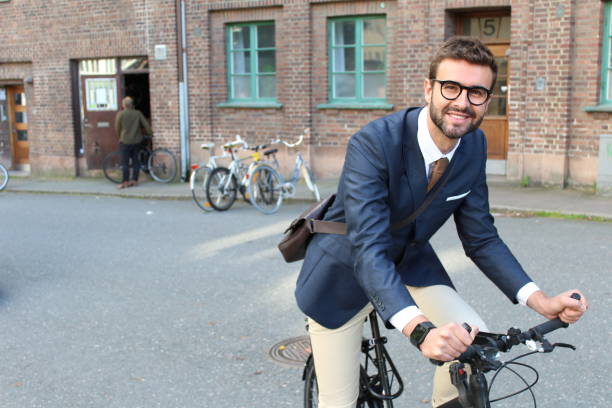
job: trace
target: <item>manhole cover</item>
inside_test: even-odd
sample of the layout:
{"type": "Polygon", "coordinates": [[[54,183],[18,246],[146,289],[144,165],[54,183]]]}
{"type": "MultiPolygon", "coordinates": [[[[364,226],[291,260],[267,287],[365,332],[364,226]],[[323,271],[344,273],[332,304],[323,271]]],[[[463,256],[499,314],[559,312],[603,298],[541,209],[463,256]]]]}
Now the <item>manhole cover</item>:
{"type": "Polygon", "coordinates": [[[270,350],[269,355],[274,361],[285,365],[296,366],[303,366],[311,352],[310,342],[308,336],[299,336],[301,337],[290,338],[282,341],[274,345],[270,350]]]}

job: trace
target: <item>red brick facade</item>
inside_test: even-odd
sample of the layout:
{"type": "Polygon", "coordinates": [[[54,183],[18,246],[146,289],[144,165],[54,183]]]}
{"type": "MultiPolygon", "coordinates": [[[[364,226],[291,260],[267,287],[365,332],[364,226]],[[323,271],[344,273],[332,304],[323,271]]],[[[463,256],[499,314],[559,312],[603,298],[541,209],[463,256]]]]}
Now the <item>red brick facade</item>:
{"type": "MultiPolygon", "coordinates": [[[[204,141],[223,141],[240,134],[251,143],[266,142],[279,135],[292,140],[305,128],[312,129],[304,150],[319,176],[338,175],[348,137],[369,121],[398,109],[423,104],[423,83],[433,51],[444,39],[455,33],[455,19],[458,13],[502,10],[511,15],[510,67],[508,109],[508,151],[505,171],[508,178],[516,181],[528,176],[533,182],[560,185],[593,185],[597,179],[599,136],[610,132],[610,112],[585,112],[584,107],[597,105],[599,99],[603,6],[602,0],[432,0],[428,2],[412,0],[376,1],[278,0],[201,1],[185,0],[188,66],[189,128],[191,163],[204,158],[198,147],[204,141]],[[320,106],[329,101],[327,20],[333,16],[385,15],[387,28],[387,101],[394,109],[331,109],[320,106]],[[254,108],[218,106],[227,100],[226,24],[237,22],[275,21],[276,31],[277,98],[282,107],[254,108]]],[[[41,2],[28,0],[0,3],[0,22],[4,37],[0,45],[0,85],[25,82],[30,112],[30,156],[33,173],[74,175],[77,164],[88,174],[81,160],[75,160],[75,126],[71,103],[70,61],[91,58],[130,56],[148,56],[152,122],[157,142],[180,153],[176,1],[125,0],[117,1],[96,0],[41,2]],[[157,44],[167,45],[167,59],[155,60],[153,50],[157,44]]]]}

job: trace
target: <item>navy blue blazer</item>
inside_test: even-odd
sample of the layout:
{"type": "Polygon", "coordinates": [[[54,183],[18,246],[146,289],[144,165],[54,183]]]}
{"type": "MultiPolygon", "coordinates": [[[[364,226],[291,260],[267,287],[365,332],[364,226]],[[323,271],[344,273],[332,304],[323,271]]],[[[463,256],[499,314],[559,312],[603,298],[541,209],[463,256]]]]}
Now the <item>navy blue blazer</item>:
{"type": "Polygon", "coordinates": [[[401,309],[416,304],[404,285],[423,287],[439,284],[454,286],[428,241],[450,216],[454,215],[457,231],[466,254],[514,304],[518,290],[531,280],[498,235],[489,208],[485,169],[486,161],[486,138],[480,129],[464,135],[446,171],[451,172],[448,180],[425,211],[411,225],[390,232],[390,226],[408,217],[425,200],[427,183],[424,160],[417,142],[417,120],[421,109],[413,108],[397,112],[372,122],[350,138],[335,202],[325,216],[325,220],[347,222],[348,235],[316,234],[310,242],[297,282],[295,293],[298,305],[303,312],[325,327],[338,329],[370,301],[385,322],[401,309]]]}

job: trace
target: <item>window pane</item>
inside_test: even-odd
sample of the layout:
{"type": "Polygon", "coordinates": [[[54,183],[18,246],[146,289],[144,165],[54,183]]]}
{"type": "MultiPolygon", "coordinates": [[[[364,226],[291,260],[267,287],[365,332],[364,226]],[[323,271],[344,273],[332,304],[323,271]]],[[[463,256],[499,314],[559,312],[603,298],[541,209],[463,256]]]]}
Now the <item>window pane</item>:
{"type": "Polygon", "coordinates": [[[14,104],[18,106],[26,106],[26,97],[25,93],[15,93],[14,96],[14,104]]]}
{"type": "Polygon", "coordinates": [[[275,47],[275,25],[261,25],[257,27],[257,47],[260,48],[275,47]]]}
{"type": "Polygon", "coordinates": [[[607,82],[608,89],[607,92],[607,98],[605,99],[611,100],[612,98],[612,70],[608,69],[607,82]]]}
{"type": "Polygon", "coordinates": [[[334,96],[340,98],[355,97],[355,75],[349,74],[338,74],[334,76],[334,96]]]}
{"type": "Polygon", "coordinates": [[[251,85],[250,76],[233,76],[233,98],[251,98],[251,85]]]}
{"type": "Polygon", "coordinates": [[[464,29],[463,33],[464,35],[471,36],[480,37],[480,34],[479,19],[475,17],[471,17],[473,18],[466,19],[464,22],[464,29]]]}
{"type": "Polygon", "coordinates": [[[79,66],[79,70],[81,75],[108,75],[116,73],[116,68],[115,59],[92,59],[90,60],[81,60],[79,66]]]}
{"type": "Polygon", "coordinates": [[[233,73],[238,74],[247,73],[251,73],[250,52],[248,51],[239,51],[233,53],[233,73]]]}
{"type": "Polygon", "coordinates": [[[511,22],[510,16],[504,16],[502,17],[501,18],[501,22],[499,35],[498,39],[501,40],[509,41],[510,39],[510,20],[511,22]]]}
{"type": "Polygon", "coordinates": [[[385,19],[368,19],[364,21],[364,44],[385,44],[385,19]]]}
{"type": "Polygon", "coordinates": [[[276,98],[276,76],[258,76],[259,98],[276,98]]]}
{"type": "Polygon", "coordinates": [[[16,123],[27,123],[27,117],[26,112],[15,112],[15,119],[16,123]]]}
{"type": "Polygon", "coordinates": [[[355,21],[345,21],[341,22],[334,22],[335,32],[335,45],[351,45],[355,44],[355,25],[356,25],[355,21]]]}
{"type": "Polygon", "coordinates": [[[364,97],[369,98],[385,98],[385,74],[364,74],[364,97]]]}
{"type": "Polygon", "coordinates": [[[363,52],[364,64],[363,62],[364,71],[377,71],[384,70],[385,47],[364,47],[363,52]]]}
{"type": "Polygon", "coordinates": [[[487,116],[506,116],[506,97],[492,97],[489,106],[487,113],[487,116]]]}
{"type": "Polygon", "coordinates": [[[494,40],[498,39],[499,33],[500,23],[501,17],[483,17],[480,20],[481,29],[480,27],[480,35],[481,39],[485,41],[490,40],[494,40]]]}
{"type": "Polygon", "coordinates": [[[132,70],[139,70],[148,69],[149,66],[147,57],[140,58],[130,58],[121,60],[121,71],[132,70]]]}
{"type": "Polygon", "coordinates": [[[350,47],[348,48],[336,48],[334,54],[334,72],[340,72],[355,71],[355,48],[350,47]]]}
{"type": "Polygon", "coordinates": [[[248,26],[241,27],[232,27],[231,32],[232,30],[232,49],[242,49],[249,48],[250,40],[250,31],[248,26]]]}
{"type": "Polygon", "coordinates": [[[506,57],[496,57],[495,59],[498,66],[498,76],[507,76],[508,58],[506,57]]]}
{"type": "Polygon", "coordinates": [[[117,110],[117,91],[115,78],[102,78],[98,79],[86,79],[86,107],[88,111],[112,111],[117,110]]]}
{"type": "Polygon", "coordinates": [[[28,139],[28,134],[26,130],[18,130],[16,131],[17,135],[17,141],[27,141],[28,139]]]}
{"type": "Polygon", "coordinates": [[[272,73],[276,71],[275,66],[275,51],[271,50],[272,51],[258,51],[258,72],[263,73],[272,73]]]}

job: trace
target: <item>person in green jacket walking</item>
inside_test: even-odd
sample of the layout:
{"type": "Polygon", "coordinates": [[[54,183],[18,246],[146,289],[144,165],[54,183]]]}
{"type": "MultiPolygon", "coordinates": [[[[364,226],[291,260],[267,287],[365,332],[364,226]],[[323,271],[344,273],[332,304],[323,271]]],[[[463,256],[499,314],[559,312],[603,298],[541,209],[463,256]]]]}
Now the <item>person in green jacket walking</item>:
{"type": "Polygon", "coordinates": [[[150,126],[143,114],[134,108],[134,102],[132,98],[128,96],[122,99],[123,110],[118,113],[115,120],[115,126],[116,132],[119,137],[123,173],[122,176],[122,183],[117,186],[120,189],[137,185],[140,167],[139,154],[144,138],[143,131],[147,136],[152,136],[152,131],[150,126]],[[131,159],[132,176],[130,181],[130,160],[131,159]]]}

